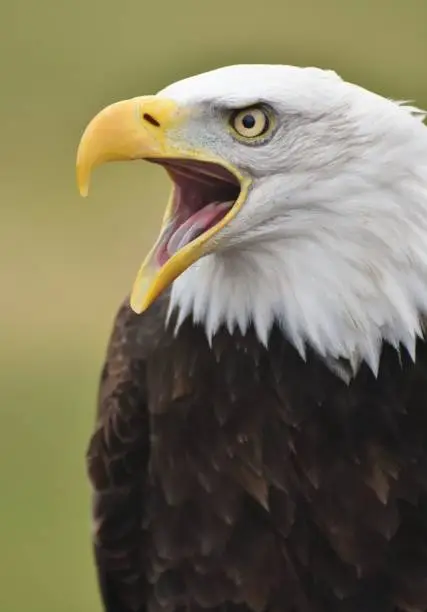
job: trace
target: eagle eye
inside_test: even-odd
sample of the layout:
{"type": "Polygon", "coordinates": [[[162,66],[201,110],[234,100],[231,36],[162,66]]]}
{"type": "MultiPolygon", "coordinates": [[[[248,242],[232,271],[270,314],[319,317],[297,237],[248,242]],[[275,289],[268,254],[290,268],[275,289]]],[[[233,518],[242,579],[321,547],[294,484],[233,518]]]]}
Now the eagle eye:
{"type": "Polygon", "coordinates": [[[270,127],[270,120],[269,116],[265,110],[258,107],[254,107],[236,111],[232,114],[230,122],[232,128],[238,137],[248,140],[256,139],[266,134],[270,127]]]}

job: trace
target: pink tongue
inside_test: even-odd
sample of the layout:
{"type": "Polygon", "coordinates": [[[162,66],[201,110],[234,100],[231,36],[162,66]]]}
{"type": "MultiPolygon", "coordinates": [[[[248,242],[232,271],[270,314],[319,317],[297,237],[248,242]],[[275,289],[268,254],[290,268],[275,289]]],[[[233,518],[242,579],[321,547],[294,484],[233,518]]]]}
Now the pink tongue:
{"type": "Polygon", "coordinates": [[[180,249],[217,222],[221,218],[225,216],[226,212],[232,206],[232,202],[226,202],[224,203],[212,203],[199,210],[192,215],[181,225],[177,228],[168,241],[167,248],[168,255],[171,256],[180,249]]]}

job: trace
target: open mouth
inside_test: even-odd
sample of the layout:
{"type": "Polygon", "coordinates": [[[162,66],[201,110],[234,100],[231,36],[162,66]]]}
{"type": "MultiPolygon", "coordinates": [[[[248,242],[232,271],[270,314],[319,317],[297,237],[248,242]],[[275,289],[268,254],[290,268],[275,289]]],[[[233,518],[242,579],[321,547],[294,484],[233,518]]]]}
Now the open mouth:
{"type": "Polygon", "coordinates": [[[240,194],[241,186],[236,176],[230,171],[218,164],[193,160],[171,159],[151,159],[150,161],[161,165],[166,169],[174,184],[170,219],[162,234],[155,256],[158,265],[163,266],[175,253],[214,226],[223,218],[233,206],[240,194]]]}

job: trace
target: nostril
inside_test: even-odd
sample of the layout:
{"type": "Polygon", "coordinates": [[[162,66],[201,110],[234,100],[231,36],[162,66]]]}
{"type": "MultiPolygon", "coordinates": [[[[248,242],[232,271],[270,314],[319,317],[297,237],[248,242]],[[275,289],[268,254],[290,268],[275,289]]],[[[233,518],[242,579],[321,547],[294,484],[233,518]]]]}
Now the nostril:
{"type": "Polygon", "coordinates": [[[160,127],[160,123],[150,114],[146,113],[143,114],[143,119],[154,126],[159,127],[160,127]]]}

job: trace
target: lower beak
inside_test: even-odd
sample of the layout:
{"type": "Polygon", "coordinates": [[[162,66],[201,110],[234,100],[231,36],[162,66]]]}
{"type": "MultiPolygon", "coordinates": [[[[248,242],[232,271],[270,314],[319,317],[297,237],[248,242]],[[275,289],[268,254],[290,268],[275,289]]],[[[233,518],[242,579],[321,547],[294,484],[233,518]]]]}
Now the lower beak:
{"type": "Polygon", "coordinates": [[[245,198],[249,185],[236,171],[221,160],[209,158],[205,153],[186,150],[186,146],[177,146],[168,139],[168,131],[176,128],[184,122],[188,112],[173,101],[155,96],[145,96],[119,102],[104,109],[89,123],[80,141],[77,156],[77,179],[79,190],[82,196],[87,196],[91,172],[97,166],[108,161],[118,161],[140,159],[195,159],[201,161],[209,161],[223,165],[237,177],[241,185],[240,196],[230,211],[214,226],[180,249],[159,268],[155,256],[159,242],[173,215],[173,198],[171,197],[164,216],[161,231],[158,239],[140,268],[132,290],[131,307],[135,312],[140,313],[147,309],[163,290],[167,288],[174,280],[192,264],[208,252],[207,242],[235,216],[245,198]]]}

